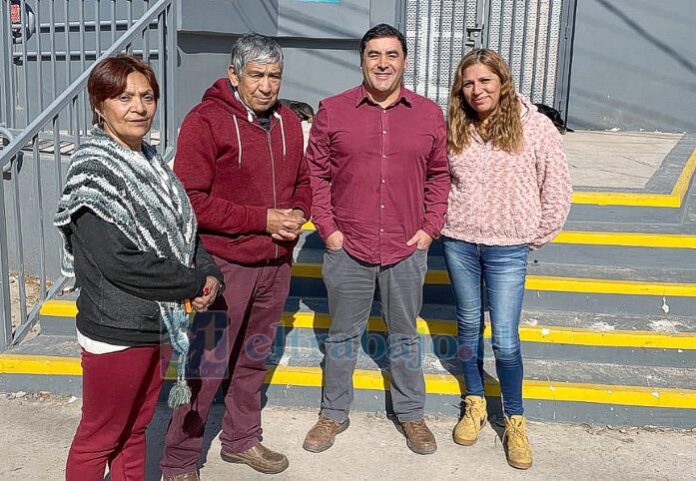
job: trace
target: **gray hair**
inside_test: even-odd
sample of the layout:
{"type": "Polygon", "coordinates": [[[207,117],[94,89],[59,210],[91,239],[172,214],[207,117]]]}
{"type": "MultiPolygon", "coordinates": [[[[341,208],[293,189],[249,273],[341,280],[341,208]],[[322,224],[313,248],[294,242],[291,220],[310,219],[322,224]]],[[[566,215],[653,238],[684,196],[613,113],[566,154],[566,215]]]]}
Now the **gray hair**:
{"type": "Polygon", "coordinates": [[[242,36],[235,41],[231,51],[231,64],[236,74],[241,78],[244,74],[244,68],[248,62],[252,62],[265,64],[280,63],[281,71],[283,66],[283,53],[281,48],[276,41],[266,36],[255,33],[249,33],[242,36]]]}

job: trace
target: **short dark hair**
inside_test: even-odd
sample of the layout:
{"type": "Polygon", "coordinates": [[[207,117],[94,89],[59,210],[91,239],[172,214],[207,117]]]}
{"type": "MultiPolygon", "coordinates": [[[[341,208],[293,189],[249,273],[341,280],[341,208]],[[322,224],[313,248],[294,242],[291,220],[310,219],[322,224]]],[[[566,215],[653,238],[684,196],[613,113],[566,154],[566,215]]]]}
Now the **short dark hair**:
{"type": "Polygon", "coordinates": [[[95,66],[90,74],[87,86],[92,112],[92,124],[98,124],[99,116],[96,111],[107,100],[119,96],[127,87],[127,77],[132,73],[137,72],[145,76],[149,83],[156,101],[160,98],[160,92],[154,71],[149,65],[140,59],[128,54],[121,54],[102,60],[95,66]]]}
{"type": "Polygon", "coordinates": [[[381,23],[368,30],[361,39],[360,50],[360,56],[362,59],[366,46],[366,44],[373,39],[393,37],[397,38],[401,45],[405,58],[407,55],[407,46],[405,37],[399,30],[390,25],[383,23],[381,23]]]}

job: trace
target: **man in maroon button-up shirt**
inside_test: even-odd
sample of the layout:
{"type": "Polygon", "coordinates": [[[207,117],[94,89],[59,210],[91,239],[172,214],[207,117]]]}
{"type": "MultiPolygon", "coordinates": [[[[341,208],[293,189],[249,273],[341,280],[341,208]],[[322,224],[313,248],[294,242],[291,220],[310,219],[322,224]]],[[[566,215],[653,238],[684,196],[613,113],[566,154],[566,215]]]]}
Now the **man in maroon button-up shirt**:
{"type": "Polygon", "coordinates": [[[423,421],[425,393],[416,320],[422,304],[422,290],[427,264],[427,249],[443,227],[450,181],[446,152],[446,131],[441,110],[435,103],[403,87],[402,80],[406,64],[406,44],[403,35],[392,27],[382,24],[369,30],[361,41],[361,68],[364,80],[361,85],[322,101],[314,121],[306,154],[312,183],[314,223],[327,248],[324,258],[323,277],[327,287],[332,324],[326,341],[325,384],[319,421],[308,433],[303,447],[311,451],[321,451],[331,446],[334,436],[348,426],[348,413],[352,398],[352,377],[359,348],[360,333],[370,313],[375,284],[379,285],[383,316],[389,329],[391,392],[395,413],[402,424],[409,448],[421,454],[433,453],[436,448],[435,440],[423,421]]]}

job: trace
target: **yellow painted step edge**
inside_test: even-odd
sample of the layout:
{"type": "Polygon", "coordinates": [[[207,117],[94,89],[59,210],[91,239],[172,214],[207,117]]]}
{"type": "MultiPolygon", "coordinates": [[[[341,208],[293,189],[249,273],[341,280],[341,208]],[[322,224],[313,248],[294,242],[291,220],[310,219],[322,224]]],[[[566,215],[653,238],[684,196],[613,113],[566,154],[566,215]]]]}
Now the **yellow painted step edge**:
{"type": "MultiPolygon", "coordinates": [[[[696,409],[696,391],[665,388],[649,388],[636,386],[588,384],[526,380],[523,384],[523,395],[524,399],[548,400],[562,402],[584,402],[648,407],[696,409]]],[[[283,366],[278,366],[270,369],[266,381],[271,384],[313,387],[322,387],[322,368],[283,366]]],[[[460,395],[461,389],[460,379],[450,374],[425,374],[426,390],[427,394],[460,395]]],[[[353,379],[354,388],[361,389],[384,390],[388,387],[388,380],[380,371],[356,370],[353,379]]],[[[500,396],[500,390],[498,384],[487,384],[485,388],[486,394],[492,396],[500,396]]]]}
{"type": "Polygon", "coordinates": [[[554,239],[553,243],[558,244],[597,245],[628,247],[663,248],[696,249],[696,236],[691,235],[646,233],[612,232],[584,231],[563,231],[554,239]]]}
{"type": "Polygon", "coordinates": [[[608,205],[642,207],[680,208],[689,186],[692,177],[696,168],[696,150],[695,148],[687,161],[670,194],[633,193],[621,192],[607,192],[577,191],[573,193],[572,201],[575,204],[608,205]]]}
{"type": "MultiPolygon", "coordinates": [[[[586,231],[562,231],[551,243],[558,244],[597,245],[629,247],[662,248],[696,249],[696,236],[692,235],[676,234],[646,233],[616,232],[586,231]]],[[[312,232],[316,229],[310,221],[303,226],[303,230],[312,232]]]]}
{"type": "MultiPolygon", "coordinates": [[[[636,386],[588,384],[527,380],[523,386],[523,397],[527,399],[545,400],[563,402],[582,402],[606,404],[615,404],[640,407],[696,409],[696,390],[687,390],[664,388],[652,388],[636,386]]],[[[20,374],[70,376],[81,376],[80,358],[0,354],[0,374],[20,374]]],[[[311,387],[322,387],[322,369],[315,367],[271,366],[266,377],[266,383],[276,385],[311,387]]],[[[460,395],[461,390],[460,380],[451,374],[425,374],[426,390],[428,394],[460,395]]],[[[358,389],[383,390],[388,387],[388,380],[380,371],[356,370],[353,379],[354,387],[358,389]]],[[[496,396],[500,394],[499,386],[493,384],[486,384],[486,395],[496,396]]],[[[173,366],[170,366],[167,378],[174,379],[173,366]]]]}
{"type": "MultiPolygon", "coordinates": [[[[664,349],[696,349],[696,334],[687,333],[669,334],[662,334],[651,331],[597,331],[586,329],[538,325],[534,326],[521,324],[520,329],[520,337],[523,342],[534,342],[554,344],[584,345],[602,347],[622,347],[664,349]]],[[[289,313],[285,312],[281,321],[283,327],[328,329],[330,325],[330,316],[324,313],[304,312],[289,313]]],[[[456,324],[452,321],[418,318],[417,323],[418,333],[422,335],[456,335],[456,324]]],[[[42,316],[57,317],[74,317],[77,312],[74,301],[51,300],[44,303],[40,311],[42,316]]],[[[381,317],[371,317],[368,322],[367,330],[386,332],[386,327],[381,317]]],[[[490,338],[490,326],[487,325],[484,334],[485,338],[490,338]]]]}
{"type": "MultiPolygon", "coordinates": [[[[665,296],[696,297],[696,283],[671,283],[661,282],[603,279],[528,275],[526,279],[525,288],[529,290],[591,294],[607,294],[653,296],[665,296]]],[[[293,265],[293,275],[298,277],[321,278],[321,264],[297,263],[293,265]]],[[[444,285],[449,284],[449,278],[446,270],[428,270],[425,280],[426,284],[444,285]]]]}
{"type": "MultiPolygon", "coordinates": [[[[696,148],[690,156],[686,163],[671,192],[667,194],[597,191],[575,191],[572,195],[572,203],[575,204],[609,206],[608,205],[634,207],[681,208],[683,200],[688,190],[689,184],[696,168],[696,148]]],[[[313,230],[312,225],[307,225],[307,230],[313,230]]]]}
{"type": "MultiPolygon", "coordinates": [[[[621,347],[696,350],[696,333],[662,334],[649,331],[595,331],[588,329],[537,325],[533,326],[521,324],[520,329],[520,339],[524,342],[532,342],[554,344],[563,344],[605,347],[621,347]]],[[[328,329],[331,321],[329,315],[324,313],[304,312],[289,313],[285,312],[281,320],[281,326],[290,328],[323,329],[328,329]]],[[[454,321],[434,320],[417,318],[417,330],[420,335],[439,336],[456,336],[456,325],[454,321]]],[[[381,317],[374,316],[369,318],[367,328],[370,331],[386,332],[386,326],[381,317]]],[[[490,326],[486,324],[484,334],[484,338],[490,338],[491,334],[490,326]]]]}

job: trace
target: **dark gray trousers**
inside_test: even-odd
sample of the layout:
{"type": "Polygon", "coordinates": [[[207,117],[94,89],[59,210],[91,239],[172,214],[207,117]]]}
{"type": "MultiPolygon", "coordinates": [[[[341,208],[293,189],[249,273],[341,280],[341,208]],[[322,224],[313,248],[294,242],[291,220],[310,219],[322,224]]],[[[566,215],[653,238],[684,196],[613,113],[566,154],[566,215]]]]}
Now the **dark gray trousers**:
{"type": "Polygon", "coordinates": [[[344,250],[328,251],[324,254],[322,273],[327,289],[330,315],[332,320],[325,346],[324,386],[321,407],[322,414],[336,421],[342,422],[346,419],[353,400],[353,386],[352,379],[360,346],[360,338],[370,314],[376,282],[380,290],[382,314],[388,329],[388,345],[390,381],[390,389],[394,412],[401,423],[423,419],[425,398],[425,387],[421,359],[420,339],[416,327],[416,319],[422,306],[424,280],[427,269],[427,251],[416,250],[412,255],[396,264],[388,266],[366,264],[352,257],[344,250]]]}

